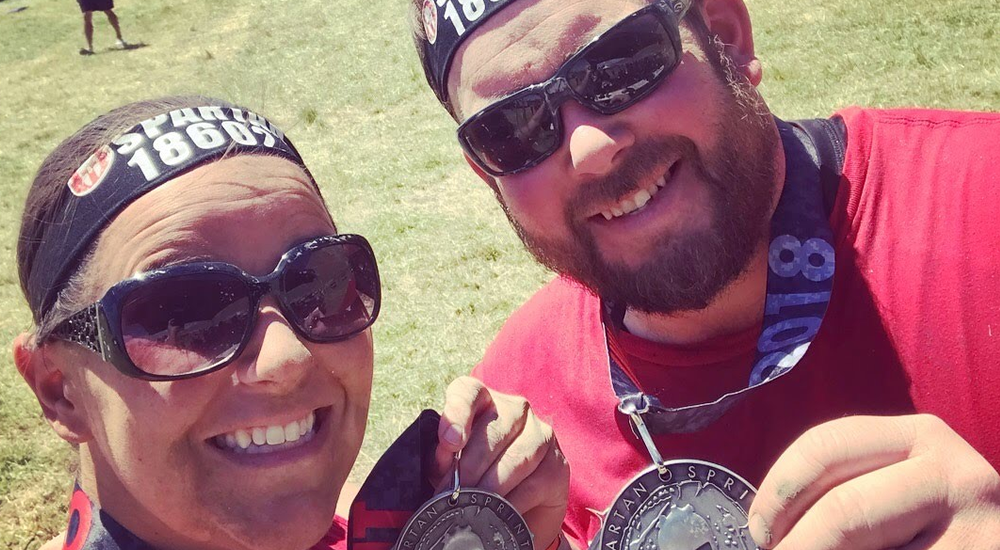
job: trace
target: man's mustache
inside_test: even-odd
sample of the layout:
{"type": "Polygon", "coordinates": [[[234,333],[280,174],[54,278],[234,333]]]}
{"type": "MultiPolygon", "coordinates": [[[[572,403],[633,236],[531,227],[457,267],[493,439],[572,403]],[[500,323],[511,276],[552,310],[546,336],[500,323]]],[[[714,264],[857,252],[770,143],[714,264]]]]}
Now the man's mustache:
{"type": "Polygon", "coordinates": [[[609,174],[584,182],[573,201],[568,206],[568,213],[578,212],[592,204],[619,200],[628,194],[637,190],[636,183],[645,181],[652,182],[661,176],[673,162],[682,159],[700,165],[701,160],[694,143],[689,139],[677,136],[653,139],[632,145],[626,153],[628,156],[609,174]]]}

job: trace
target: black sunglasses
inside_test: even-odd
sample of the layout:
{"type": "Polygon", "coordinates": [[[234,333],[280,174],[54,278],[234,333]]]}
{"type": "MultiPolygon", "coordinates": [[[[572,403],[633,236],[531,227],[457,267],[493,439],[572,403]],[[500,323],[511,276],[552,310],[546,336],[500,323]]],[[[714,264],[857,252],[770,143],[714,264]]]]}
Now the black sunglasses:
{"type": "Polygon", "coordinates": [[[273,273],[257,278],[230,264],[218,262],[188,263],[150,271],[113,285],[98,302],[72,315],[53,330],[52,337],[78,343],[96,352],[127,376],[154,381],[183,379],[207,374],[225,367],[239,356],[252,336],[262,296],[275,295],[281,311],[299,335],[312,342],[338,342],[360,334],[376,320],[380,307],[380,282],[374,254],[368,242],[358,234],[317,237],[296,246],[283,255],[273,273]]]}
{"type": "Polygon", "coordinates": [[[682,55],[678,24],[690,8],[690,0],[659,0],[629,15],[597,37],[567,60],[550,79],[524,88],[485,107],[458,126],[458,137],[463,150],[485,171],[494,176],[511,175],[536,166],[558,150],[563,141],[563,131],[559,108],[565,101],[573,99],[591,110],[608,115],[624,110],[652,92],[677,66],[682,55]]]}

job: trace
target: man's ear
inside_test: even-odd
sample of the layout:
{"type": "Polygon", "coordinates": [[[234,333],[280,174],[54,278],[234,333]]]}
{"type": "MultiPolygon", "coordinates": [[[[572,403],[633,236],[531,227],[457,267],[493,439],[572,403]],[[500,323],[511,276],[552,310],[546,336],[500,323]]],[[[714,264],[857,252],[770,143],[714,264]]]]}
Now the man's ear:
{"type": "Polygon", "coordinates": [[[35,346],[30,335],[22,332],[13,342],[13,354],[16,368],[35,395],[42,409],[43,414],[57,434],[66,441],[76,444],[83,443],[91,439],[92,435],[82,404],[75,402],[79,395],[70,384],[56,358],[47,356],[54,352],[46,346],[35,346]]]}
{"type": "Polygon", "coordinates": [[[749,13],[743,0],[704,0],[699,6],[702,17],[711,34],[717,36],[724,46],[726,54],[733,60],[739,70],[754,87],[760,83],[762,76],[762,66],[755,54],[752,27],[749,13]]]}
{"type": "Polygon", "coordinates": [[[468,154],[463,152],[464,159],[480,179],[487,183],[494,192],[499,198],[499,189],[497,180],[486,172],[474,161],[471,158],[468,154]]]}

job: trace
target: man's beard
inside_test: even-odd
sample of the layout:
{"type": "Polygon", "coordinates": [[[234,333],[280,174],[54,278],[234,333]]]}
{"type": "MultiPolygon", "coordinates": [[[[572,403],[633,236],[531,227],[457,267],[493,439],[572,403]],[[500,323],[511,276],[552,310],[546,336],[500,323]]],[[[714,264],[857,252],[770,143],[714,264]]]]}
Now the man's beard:
{"type": "Polygon", "coordinates": [[[726,84],[724,104],[717,129],[720,145],[703,156],[688,138],[672,137],[639,143],[630,148],[628,157],[612,175],[581,185],[581,193],[565,208],[564,217],[573,237],[567,241],[558,241],[528,232],[508,211],[507,215],[522,240],[538,261],[557,272],[578,280],[604,299],[640,311],[662,314],[704,309],[725,288],[743,274],[767,238],[776,182],[775,151],[779,144],[770,115],[756,91],[745,79],[738,77],[729,60],[724,55],[711,61],[726,84]],[[675,155],[684,161],[708,190],[711,220],[708,229],[683,235],[663,234],[651,247],[647,259],[637,268],[604,259],[592,234],[583,224],[575,223],[572,215],[581,204],[591,204],[598,198],[614,200],[633,190],[637,181],[647,181],[664,159],[675,155]]]}

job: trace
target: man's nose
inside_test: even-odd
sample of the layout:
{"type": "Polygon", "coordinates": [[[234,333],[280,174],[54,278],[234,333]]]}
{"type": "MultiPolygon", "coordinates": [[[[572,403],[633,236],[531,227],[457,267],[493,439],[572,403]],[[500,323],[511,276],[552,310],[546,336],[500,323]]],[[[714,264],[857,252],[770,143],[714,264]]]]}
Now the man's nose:
{"type": "Polygon", "coordinates": [[[635,136],[620,117],[602,115],[585,107],[574,101],[567,101],[562,107],[561,115],[568,146],[572,168],[578,176],[602,176],[611,171],[615,165],[619,155],[635,143],[635,136]]]}
{"type": "Polygon", "coordinates": [[[309,349],[303,342],[280,310],[272,297],[268,296],[262,302],[252,334],[239,362],[236,375],[241,383],[278,385],[293,388],[299,384],[313,365],[313,357],[309,349]]]}

